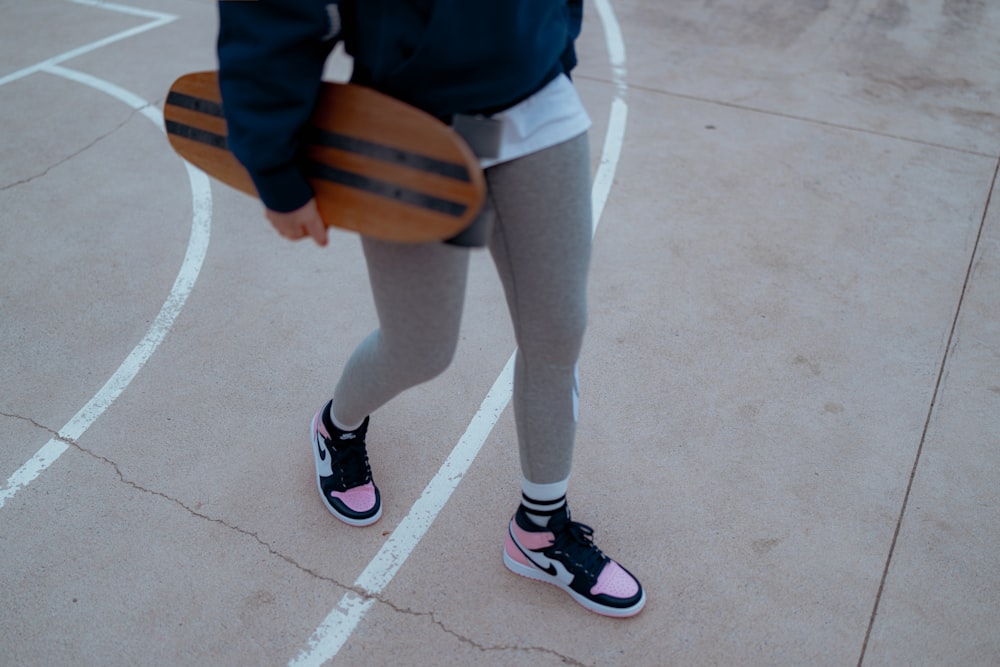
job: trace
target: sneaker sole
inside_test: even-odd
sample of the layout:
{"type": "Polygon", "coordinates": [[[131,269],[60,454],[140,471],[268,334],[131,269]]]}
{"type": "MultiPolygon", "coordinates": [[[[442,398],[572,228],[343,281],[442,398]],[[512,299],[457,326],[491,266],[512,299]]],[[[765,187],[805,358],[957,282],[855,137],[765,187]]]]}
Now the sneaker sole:
{"type": "Polygon", "coordinates": [[[570,595],[576,602],[588,610],[604,616],[619,618],[628,618],[636,615],[643,609],[646,599],[645,589],[637,603],[630,607],[624,608],[609,607],[595,602],[581,595],[559,580],[532,566],[527,566],[517,561],[509,555],[505,546],[503,553],[504,565],[512,572],[523,577],[537,581],[554,585],[570,595]]]}
{"type": "Polygon", "coordinates": [[[363,527],[372,525],[378,521],[382,515],[382,508],[380,504],[376,513],[371,517],[357,519],[341,514],[328,500],[325,493],[322,488],[320,480],[320,473],[321,461],[319,457],[318,424],[317,424],[320,414],[318,412],[312,423],[310,436],[316,470],[317,488],[324,505],[332,515],[344,523],[356,527],[363,527]]]}

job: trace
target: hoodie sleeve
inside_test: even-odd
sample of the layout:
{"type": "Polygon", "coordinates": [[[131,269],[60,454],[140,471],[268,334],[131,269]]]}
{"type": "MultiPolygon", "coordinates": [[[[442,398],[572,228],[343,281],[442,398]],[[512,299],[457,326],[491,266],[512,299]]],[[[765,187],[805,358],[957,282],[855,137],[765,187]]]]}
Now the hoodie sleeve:
{"type": "Polygon", "coordinates": [[[292,211],[304,205],[314,194],[297,163],[302,133],[313,110],[320,87],[324,62],[339,37],[340,25],[337,4],[328,0],[224,0],[219,2],[220,26],[217,45],[220,85],[228,130],[229,149],[248,170],[263,202],[270,209],[282,212],[292,211]]]}
{"type": "Polygon", "coordinates": [[[581,33],[584,9],[583,4],[583,0],[567,0],[566,5],[566,12],[569,34],[569,38],[568,43],[561,57],[561,63],[564,71],[568,76],[577,64],[577,58],[574,43],[581,33]]]}
{"type": "Polygon", "coordinates": [[[583,4],[583,0],[567,0],[568,15],[570,20],[571,35],[574,40],[579,37],[581,31],[584,9],[583,4]]]}

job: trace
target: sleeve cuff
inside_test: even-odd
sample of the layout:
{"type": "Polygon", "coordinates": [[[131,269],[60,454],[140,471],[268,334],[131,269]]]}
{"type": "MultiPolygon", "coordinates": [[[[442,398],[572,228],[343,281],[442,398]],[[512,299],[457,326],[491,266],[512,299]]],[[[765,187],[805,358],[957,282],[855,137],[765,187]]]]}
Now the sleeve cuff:
{"type": "Polygon", "coordinates": [[[296,165],[290,165],[281,169],[253,176],[254,183],[261,199],[267,208],[282,213],[294,211],[301,207],[314,197],[314,192],[305,177],[296,165]]]}

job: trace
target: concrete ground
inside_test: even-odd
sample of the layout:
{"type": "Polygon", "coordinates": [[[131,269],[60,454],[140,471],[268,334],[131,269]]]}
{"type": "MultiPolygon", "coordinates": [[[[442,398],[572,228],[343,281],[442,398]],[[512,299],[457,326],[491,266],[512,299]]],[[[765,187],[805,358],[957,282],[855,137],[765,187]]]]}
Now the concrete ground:
{"type": "Polygon", "coordinates": [[[385,500],[385,517],[371,529],[352,529],[334,520],[317,499],[307,428],[352,347],[374,324],[357,238],[337,232],[329,249],[282,241],[262,219],[257,202],[188,171],[166,144],[156,116],[169,83],[183,72],[214,67],[215,6],[206,0],[0,1],[0,482],[0,665],[467,665],[998,665],[1000,658],[1000,201],[1000,3],[965,1],[836,0],[824,2],[602,0],[588,3],[577,82],[593,119],[594,201],[601,209],[591,283],[591,321],[581,366],[583,403],[571,497],[575,518],[594,526],[598,544],[641,577],[650,598],[644,613],[626,622],[591,615],[556,589],[510,575],[499,559],[505,525],[518,499],[516,447],[505,367],[514,347],[498,281],[486,253],[475,253],[461,348],[449,372],[381,409],[372,424],[370,453],[385,500]]]}

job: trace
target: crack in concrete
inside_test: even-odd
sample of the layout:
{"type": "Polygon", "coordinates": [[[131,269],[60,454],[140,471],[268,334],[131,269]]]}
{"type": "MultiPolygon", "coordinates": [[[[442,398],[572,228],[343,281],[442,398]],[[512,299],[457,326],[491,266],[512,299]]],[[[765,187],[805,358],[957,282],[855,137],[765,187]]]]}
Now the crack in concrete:
{"type": "Polygon", "coordinates": [[[68,444],[73,444],[69,439],[62,437],[57,431],[37,422],[32,418],[0,411],[0,416],[27,422],[39,429],[47,432],[52,435],[55,439],[59,440],[68,444]]]}
{"type": "Polygon", "coordinates": [[[132,120],[135,116],[146,108],[152,106],[150,103],[139,108],[133,108],[126,118],[118,124],[106,132],[98,136],[84,146],[46,167],[40,172],[36,173],[17,181],[0,186],[0,193],[34,181],[44,177],[54,170],[81,155],[120,130],[132,120]]]}
{"type": "Polygon", "coordinates": [[[183,509],[193,517],[221,526],[253,540],[266,549],[269,553],[309,576],[328,583],[365,599],[370,599],[396,613],[416,618],[425,618],[447,635],[483,653],[513,651],[531,653],[535,652],[550,655],[559,659],[565,664],[581,667],[591,667],[548,647],[486,644],[464,635],[451,628],[432,611],[420,611],[398,605],[382,595],[372,593],[354,585],[348,585],[303,565],[275,548],[256,533],[196,510],[180,500],[164,493],[143,486],[127,478],[116,462],[85,447],[75,440],[61,435],[58,431],[38,422],[30,417],[0,411],[0,416],[24,421],[41,430],[85,455],[103,463],[112,469],[120,482],[140,492],[163,499],[183,509]]]}
{"type": "Polygon", "coordinates": [[[426,617],[443,632],[455,638],[461,643],[466,644],[484,653],[497,651],[502,652],[514,651],[528,653],[542,653],[558,658],[565,664],[581,667],[593,667],[546,647],[536,646],[502,645],[488,645],[481,643],[450,628],[442,621],[437,618],[437,614],[433,611],[427,612],[416,611],[408,608],[402,608],[380,597],[368,595],[381,603],[386,605],[396,612],[417,617],[426,617]]]}
{"type": "Polygon", "coordinates": [[[0,416],[21,420],[27,422],[80,452],[111,467],[116,475],[122,483],[138,491],[164,499],[176,505],[195,517],[227,528],[252,539],[265,548],[273,555],[285,561],[292,566],[309,575],[364,596],[363,592],[304,566],[278,551],[255,533],[217,518],[212,517],[189,506],[182,501],[166,494],[143,486],[127,478],[116,462],[85,447],[75,440],[61,435],[58,431],[42,424],[32,418],[0,411],[0,416]]]}
{"type": "Polygon", "coordinates": [[[159,497],[172,503],[183,509],[193,516],[206,521],[217,524],[251,538],[267,549],[271,554],[285,561],[305,573],[318,579],[326,581],[344,589],[353,590],[359,594],[363,593],[343,584],[332,578],[328,577],[298,563],[293,559],[281,553],[255,533],[217,518],[212,517],[189,506],[182,501],[159,491],[145,487],[127,478],[116,462],[85,447],[75,440],[61,435],[58,431],[39,423],[30,417],[0,412],[0,415],[25,421],[44,431],[48,432],[54,438],[70,446],[82,453],[111,467],[121,482],[140,492],[159,497]]]}

